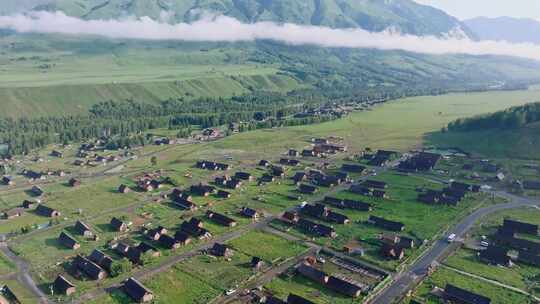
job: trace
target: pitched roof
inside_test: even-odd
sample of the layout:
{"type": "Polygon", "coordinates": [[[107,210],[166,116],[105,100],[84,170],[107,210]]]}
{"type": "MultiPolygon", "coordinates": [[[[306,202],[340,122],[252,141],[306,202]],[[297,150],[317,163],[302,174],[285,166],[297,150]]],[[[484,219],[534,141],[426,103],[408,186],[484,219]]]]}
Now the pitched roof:
{"type": "Polygon", "coordinates": [[[142,302],[145,296],[148,295],[152,295],[152,292],[137,280],[135,278],[131,277],[124,283],[124,289],[128,295],[136,301],[138,302],[142,302]]]}
{"type": "Polygon", "coordinates": [[[75,285],[69,281],[64,277],[61,275],[59,275],[55,280],[53,284],[54,289],[58,291],[63,294],[69,293],[68,292],[68,290],[76,287],[75,286],[75,285]]]}
{"type": "Polygon", "coordinates": [[[333,276],[330,276],[328,280],[327,286],[331,289],[341,294],[343,294],[352,297],[359,297],[363,289],[366,289],[367,286],[360,286],[344,280],[333,276]]]}
{"type": "Polygon", "coordinates": [[[75,249],[80,246],[80,245],[77,240],[72,237],[64,232],[61,232],[58,239],[59,242],[66,247],[71,249],[75,249]]]}
{"type": "Polygon", "coordinates": [[[491,299],[460,288],[450,284],[447,284],[445,288],[445,293],[448,298],[455,301],[459,301],[460,303],[469,304],[491,304],[491,299]]]}
{"type": "Polygon", "coordinates": [[[304,263],[302,263],[297,269],[298,273],[299,273],[303,276],[314,281],[322,284],[326,284],[328,281],[329,276],[324,272],[317,269],[304,263]]]}
{"type": "Polygon", "coordinates": [[[315,303],[297,295],[293,294],[289,294],[287,301],[288,304],[315,304],[315,303]]]}
{"type": "Polygon", "coordinates": [[[53,209],[42,204],[39,204],[35,210],[36,213],[42,216],[51,217],[57,216],[61,214],[57,211],[53,209]]]}
{"type": "Polygon", "coordinates": [[[91,234],[91,230],[89,226],[85,223],[79,220],[76,221],[74,228],[79,234],[84,235],[88,230],[91,234]]]}
{"type": "Polygon", "coordinates": [[[377,226],[384,229],[392,231],[401,231],[404,229],[405,225],[402,223],[394,221],[387,220],[383,218],[371,215],[369,218],[368,222],[372,223],[377,226]]]}
{"type": "Polygon", "coordinates": [[[91,278],[95,280],[102,279],[106,274],[104,270],[99,266],[95,263],[88,259],[81,256],[82,255],[77,255],[74,262],[77,267],[78,268],[91,278]]]}

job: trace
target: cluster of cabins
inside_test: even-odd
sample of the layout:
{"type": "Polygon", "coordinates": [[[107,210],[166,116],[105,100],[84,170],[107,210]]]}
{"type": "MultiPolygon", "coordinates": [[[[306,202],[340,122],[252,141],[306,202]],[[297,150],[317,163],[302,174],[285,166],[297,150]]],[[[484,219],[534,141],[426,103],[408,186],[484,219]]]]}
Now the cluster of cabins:
{"type": "Polygon", "coordinates": [[[448,303],[471,304],[490,304],[492,299],[486,297],[456,286],[451,284],[447,284],[444,289],[441,295],[442,299],[448,303]]]}
{"type": "Polygon", "coordinates": [[[203,160],[197,162],[196,165],[197,168],[202,169],[214,171],[226,171],[232,168],[232,166],[228,164],[215,162],[211,161],[203,160]]]}
{"type": "Polygon", "coordinates": [[[382,150],[378,150],[377,152],[373,154],[369,153],[365,153],[363,156],[364,160],[367,160],[369,166],[382,167],[386,166],[394,159],[399,155],[399,153],[394,151],[382,150]]]}
{"type": "Polygon", "coordinates": [[[371,215],[368,219],[367,223],[384,230],[392,232],[393,233],[383,233],[380,238],[381,241],[380,254],[383,258],[396,260],[400,260],[404,258],[406,249],[413,249],[415,245],[415,241],[411,238],[395,234],[403,231],[405,227],[403,223],[386,219],[381,217],[371,215]]]}
{"type": "Polygon", "coordinates": [[[476,193],[480,191],[480,186],[476,185],[471,185],[464,183],[454,181],[447,187],[441,190],[430,190],[422,191],[418,196],[417,201],[431,205],[442,205],[457,206],[468,193],[472,192],[476,193]]]}
{"type": "Polygon", "coordinates": [[[296,269],[297,273],[306,278],[314,282],[322,285],[329,289],[334,291],[344,296],[355,298],[359,297],[361,293],[367,291],[370,286],[360,283],[354,282],[351,280],[346,280],[337,276],[329,275],[323,271],[318,269],[313,265],[312,265],[307,262],[302,262],[296,269]]]}
{"type": "MultiPolygon", "coordinates": [[[[123,282],[122,290],[132,299],[137,303],[146,303],[151,302],[154,298],[153,292],[146,287],[135,278],[131,277],[123,282]]],[[[76,286],[65,277],[60,274],[55,280],[52,285],[53,289],[57,292],[64,295],[73,295],[76,291],[76,286]]]]}
{"type": "Polygon", "coordinates": [[[337,237],[336,231],[330,226],[318,223],[315,222],[300,216],[297,212],[285,212],[282,217],[284,221],[290,224],[294,225],[301,230],[305,231],[307,233],[317,237],[328,237],[333,238],[337,237]]]}
{"type": "Polygon", "coordinates": [[[312,138],[313,147],[310,149],[305,149],[300,153],[293,149],[289,150],[289,156],[293,156],[296,157],[301,155],[303,157],[327,157],[328,155],[346,152],[348,148],[344,145],[330,142],[330,140],[323,138],[312,138]]]}
{"type": "Polygon", "coordinates": [[[420,172],[433,170],[441,158],[441,155],[439,154],[424,152],[420,152],[400,162],[398,166],[399,170],[407,172],[420,172]]]}
{"type": "Polygon", "coordinates": [[[349,188],[349,191],[355,194],[371,197],[377,198],[381,199],[388,198],[387,194],[385,190],[389,186],[385,182],[373,180],[366,180],[362,182],[354,185],[349,188]]]}
{"type": "MultiPolygon", "coordinates": [[[[141,191],[146,192],[150,192],[163,187],[168,182],[167,178],[162,177],[160,172],[155,172],[151,173],[146,173],[141,176],[138,176],[136,179],[137,188],[141,191]]],[[[124,193],[129,192],[125,185],[120,186],[125,186],[121,189],[119,188],[120,193],[124,193]]]]}
{"type": "Polygon", "coordinates": [[[273,296],[269,295],[270,296],[255,294],[252,303],[276,304],[315,304],[315,303],[295,294],[289,294],[286,300],[285,301],[273,296]]]}
{"type": "Polygon", "coordinates": [[[28,210],[34,209],[35,214],[42,216],[52,218],[60,216],[62,214],[60,212],[52,208],[46,206],[38,202],[28,200],[24,200],[21,206],[8,210],[4,211],[0,213],[0,218],[7,220],[15,218],[21,216],[28,210]]]}
{"type": "Polygon", "coordinates": [[[514,262],[540,267],[540,243],[524,238],[519,238],[518,235],[538,236],[538,225],[531,224],[509,219],[505,219],[502,226],[500,226],[495,234],[491,237],[491,241],[487,249],[480,251],[479,258],[486,263],[494,265],[509,267],[513,265],[514,261],[509,254],[510,250],[517,251],[517,256],[514,262]]]}

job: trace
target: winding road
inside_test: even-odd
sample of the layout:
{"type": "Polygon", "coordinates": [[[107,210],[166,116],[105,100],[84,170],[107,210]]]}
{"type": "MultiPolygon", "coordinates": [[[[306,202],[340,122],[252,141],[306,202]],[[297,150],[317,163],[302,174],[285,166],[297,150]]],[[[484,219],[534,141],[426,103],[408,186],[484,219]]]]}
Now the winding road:
{"type": "MultiPolygon", "coordinates": [[[[427,252],[404,272],[396,275],[391,285],[384,289],[368,303],[377,304],[388,304],[397,302],[412,288],[423,278],[426,276],[431,265],[436,262],[447,253],[451,245],[445,238],[436,241],[433,245],[427,252]]],[[[463,219],[453,228],[448,231],[448,234],[456,234],[457,238],[463,238],[479,220],[489,215],[499,211],[529,206],[540,206],[540,200],[531,198],[520,197],[501,191],[495,192],[488,192],[494,195],[509,200],[509,203],[494,205],[479,209],[475,211],[463,219]]]]}

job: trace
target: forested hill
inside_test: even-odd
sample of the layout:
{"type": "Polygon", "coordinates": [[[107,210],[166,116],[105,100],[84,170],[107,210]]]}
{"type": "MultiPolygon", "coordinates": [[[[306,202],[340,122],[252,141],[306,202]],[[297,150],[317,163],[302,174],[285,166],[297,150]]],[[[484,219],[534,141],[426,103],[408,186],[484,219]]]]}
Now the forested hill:
{"type": "Polygon", "coordinates": [[[411,0],[233,0],[79,0],[2,0],[0,7],[0,14],[4,14],[32,10],[62,11],[69,15],[87,19],[114,19],[129,16],[148,16],[157,20],[166,16],[170,22],[192,22],[209,13],[217,13],[233,17],[243,22],[271,21],[282,23],[286,22],[298,24],[319,25],[340,28],[358,27],[373,31],[381,31],[391,27],[399,30],[404,33],[420,35],[445,35],[449,33],[461,35],[473,36],[472,32],[463,23],[442,11],[432,7],[419,4],[411,0]]]}
{"type": "Polygon", "coordinates": [[[463,119],[460,119],[449,124],[448,129],[451,131],[476,131],[492,129],[499,129],[503,130],[520,128],[535,123],[540,122],[540,102],[538,102],[516,107],[515,107],[502,111],[486,115],[463,119]]]}

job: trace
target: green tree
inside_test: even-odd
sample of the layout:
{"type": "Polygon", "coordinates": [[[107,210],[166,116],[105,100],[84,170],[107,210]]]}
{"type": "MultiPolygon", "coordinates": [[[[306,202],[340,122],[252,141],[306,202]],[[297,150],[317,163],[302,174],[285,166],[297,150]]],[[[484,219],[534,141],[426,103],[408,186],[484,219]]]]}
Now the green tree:
{"type": "Polygon", "coordinates": [[[122,274],[130,272],[133,268],[132,263],[126,258],[124,258],[119,261],[114,261],[111,267],[111,275],[112,277],[116,277],[122,274]]]}
{"type": "Polygon", "coordinates": [[[157,158],[156,156],[152,156],[150,161],[152,166],[155,166],[153,167],[157,166],[158,162],[157,158]]]}

